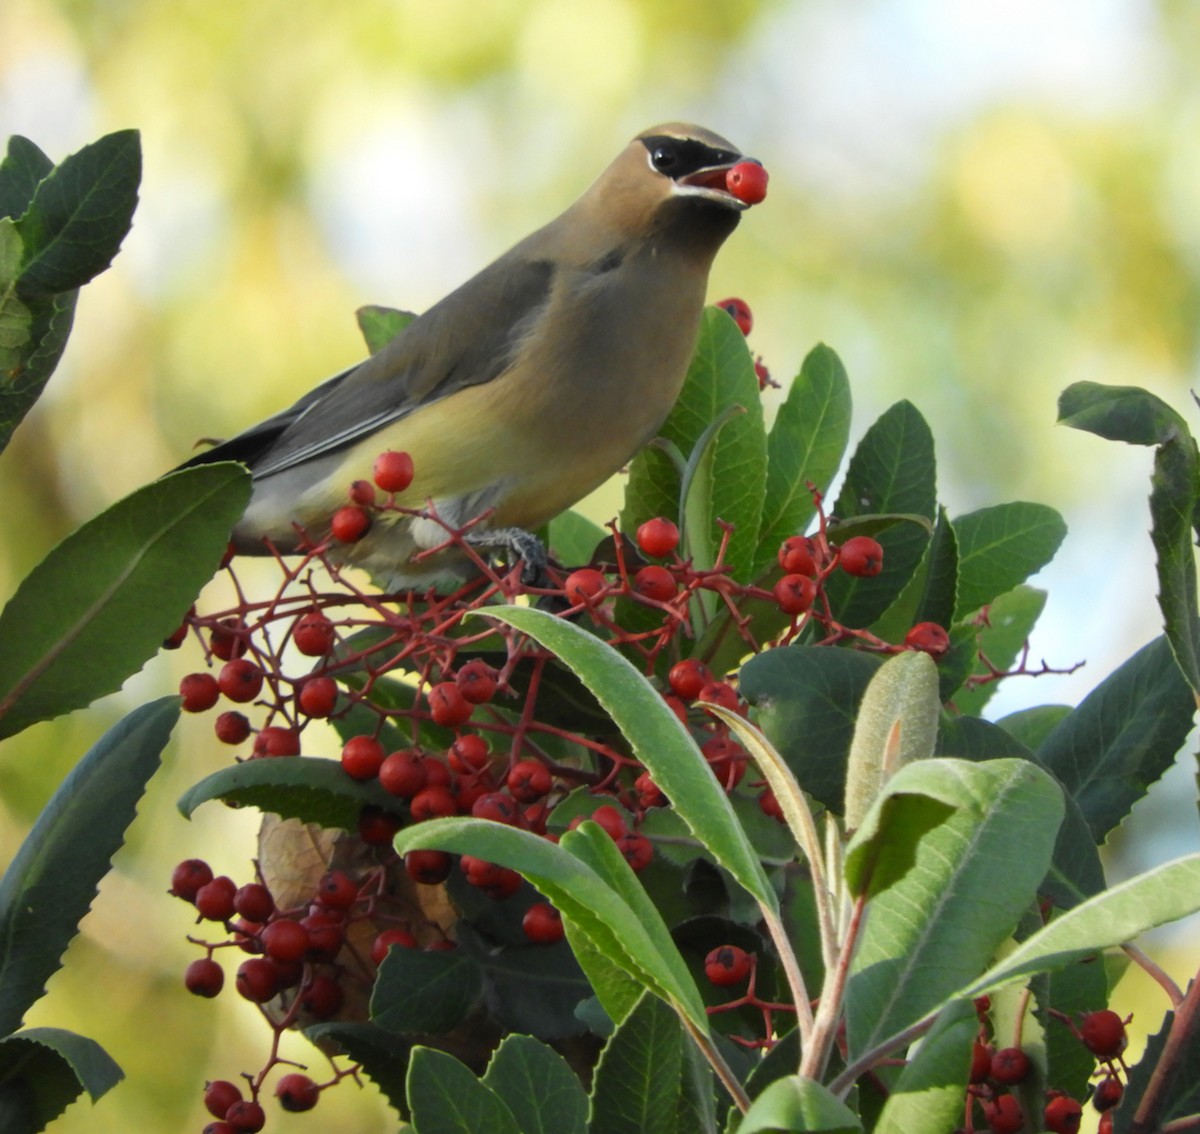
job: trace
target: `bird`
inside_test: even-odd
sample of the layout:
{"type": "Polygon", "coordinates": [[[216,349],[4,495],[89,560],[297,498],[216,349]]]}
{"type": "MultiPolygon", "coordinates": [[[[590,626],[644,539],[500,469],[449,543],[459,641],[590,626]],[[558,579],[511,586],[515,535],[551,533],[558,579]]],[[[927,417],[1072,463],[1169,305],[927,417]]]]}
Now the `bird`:
{"type": "Polygon", "coordinates": [[[411,457],[414,478],[394,503],[428,513],[414,516],[380,508],[363,538],[337,547],[337,561],[363,567],[390,591],[471,575],[470,557],[446,530],[469,526],[465,541],[521,559],[526,583],[542,578],[546,554],[533,532],[611,477],[655,437],[680,394],[699,332],[711,264],[749,205],[727,187],[728,171],[749,159],[722,136],[693,124],[668,123],[639,132],[574,203],[420,315],[369,358],[323,382],[288,408],[192,457],[179,468],[228,460],[243,462],[253,475],[250,501],[231,538],[239,554],[296,554],[328,538],[333,512],[347,503],[350,484],[371,478],[373,462],[384,451],[403,451],[411,457]]]}

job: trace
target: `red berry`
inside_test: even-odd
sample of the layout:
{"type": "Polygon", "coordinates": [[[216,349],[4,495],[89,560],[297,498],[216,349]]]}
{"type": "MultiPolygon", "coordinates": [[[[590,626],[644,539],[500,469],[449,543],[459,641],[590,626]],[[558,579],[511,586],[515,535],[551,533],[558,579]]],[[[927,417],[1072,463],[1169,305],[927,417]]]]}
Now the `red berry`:
{"type": "Polygon", "coordinates": [[[261,934],[261,941],[265,954],[273,960],[283,962],[296,961],[302,959],[307,953],[310,947],[309,933],[300,922],[289,918],[274,920],[264,928],[261,934]]]}
{"type": "Polygon", "coordinates": [[[712,674],[704,663],[694,658],[688,658],[674,665],[668,673],[668,682],[672,690],[677,696],[686,700],[694,700],[703,688],[712,681],[712,674]]]}
{"type": "Polygon", "coordinates": [[[993,1050],[989,1044],[976,1041],[972,1050],[972,1059],[969,1078],[969,1084],[981,1084],[985,1082],[990,1074],[993,1050]]]}
{"type": "Polygon", "coordinates": [[[315,906],[300,923],[307,933],[309,940],[308,955],[315,960],[333,961],[340,951],[345,939],[345,929],[342,912],[315,906]]]}
{"type": "Polygon", "coordinates": [[[434,685],[428,692],[427,697],[431,716],[435,723],[444,727],[456,727],[466,722],[472,714],[474,707],[463,695],[457,684],[451,680],[434,685]]]}
{"type": "Polygon", "coordinates": [[[331,531],[333,538],[342,543],[353,543],[359,541],[366,533],[370,526],[370,517],[364,509],[355,505],[345,505],[335,511],[331,519],[331,531]]]}
{"type": "Polygon", "coordinates": [[[1031,1062],[1027,1054],[1018,1047],[1008,1047],[997,1051],[992,1055],[989,1075],[992,1080],[1003,1086],[1011,1086],[1023,1082],[1029,1075],[1031,1068],[1031,1062]]]}
{"type": "Polygon", "coordinates": [[[367,480],[359,479],[352,482],[348,491],[348,497],[352,503],[367,508],[375,507],[377,500],[377,492],[374,484],[367,480]]]}
{"type": "Polygon", "coordinates": [[[618,839],[627,832],[626,822],[622,814],[614,806],[606,804],[595,809],[588,818],[600,825],[614,841],[618,839]]]}
{"type": "Polygon", "coordinates": [[[1106,1009],[1090,1013],[1084,1016],[1080,1025],[1080,1035],[1085,1046],[1095,1055],[1102,1059],[1114,1059],[1123,1052],[1127,1044],[1127,1039],[1124,1022],[1115,1012],[1106,1009]]]}
{"type": "Polygon", "coordinates": [[[328,909],[349,910],[358,901],[359,891],[357,883],[344,871],[336,869],[325,873],[318,882],[316,896],[319,903],[328,909]]]}
{"type": "Polygon", "coordinates": [[[179,690],[183,711],[195,713],[207,711],[215,705],[220,695],[220,688],[215,677],[206,671],[187,675],[180,681],[179,690]]]}
{"type": "Polygon", "coordinates": [[[797,615],[810,610],[817,593],[817,586],[813,578],[803,574],[796,573],[783,576],[775,585],[773,592],[777,604],[784,613],[791,615],[797,615]]]}
{"type": "Polygon", "coordinates": [[[305,681],[300,690],[298,698],[300,709],[308,716],[316,718],[325,718],[331,715],[336,707],[338,695],[338,686],[331,677],[319,676],[305,681]]]}
{"type": "Polygon", "coordinates": [[[341,763],[344,770],[354,779],[360,781],[370,780],[378,775],[386,755],[382,744],[371,736],[360,735],[351,738],[344,744],[341,755],[341,763]]]}
{"type": "Polygon", "coordinates": [[[212,868],[204,861],[199,859],[190,859],[177,864],[172,873],[170,893],[186,901],[193,901],[200,888],[213,880],[212,868]]]}
{"type": "Polygon", "coordinates": [[[323,974],[315,975],[300,995],[300,1005],[304,1011],[319,1019],[326,1019],[332,1017],[341,1009],[344,999],[344,994],[340,985],[330,976],[323,974]]]}
{"type": "Polygon", "coordinates": [[[293,729],[277,726],[268,726],[260,730],[255,739],[254,754],[264,757],[284,757],[300,755],[300,743],[299,734],[293,729]]]}
{"type": "Polygon", "coordinates": [[[950,639],[946,630],[935,622],[921,622],[913,626],[905,636],[904,645],[911,649],[925,652],[936,660],[946,654],[950,647],[950,639]]]}
{"type": "Polygon", "coordinates": [[[386,451],[376,458],[373,468],[373,478],[376,485],[382,490],[389,493],[399,493],[407,489],[413,480],[414,470],[412,458],[407,452],[397,451],[386,451]]]}
{"type": "Polygon", "coordinates": [[[506,779],[506,785],[513,796],[518,800],[525,803],[533,802],[547,795],[553,786],[553,777],[548,768],[537,759],[528,758],[519,761],[511,768],[506,779]]]}
{"type": "Polygon", "coordinates": [[[984,1118],[993,1134],[1018,1134],[1024,1128],[1024,1116],[1018,1101],[1014,1096],[1006,1094],[984,1102],[984,1118]]]}
{"type": "Polygon", "coordinates": [[[447,764],[432,756],[424,756],[422,760],[422,765],[425,771],[426,781],[426,786],[452,787],[452,777],[447,764]]]}
{"type": "Polygon", "coordinates": [[[461,774],[468,774],[480,771],[488,765],[491,755],[490,749],[486,741],[477,734],[467,734],[457,738],[447,753],[449,766],[455,771],[461,774]]]}
{"type": "Polygon", "coordinates": [[[840,546],[838,563],[845,572],[855,577],[872,577],[881,573],[883,562],[883,549],[877,541],[868,536],[857,536],[847,540],[840,546]]]}
{"type": "Polygon", "coordinates": [[[638,803],[641,808],[646,809],[660,806],[665,803],[665,797],[660,789],[653,779],[649,772],[642,772],[635,781],[634,786],[638,794],[638,803]]]}
{"type": "Polygon", "coordinates": [[[190,625],[190,619],[195,615],[195,605],[193,604],[180,626],[168,637],[162,642],[162,649],[178,649],[186,638],[190,625]]]}
{"type": "Polygon", "coordinates": [[[758,381],[760,391],[765,390],[768,386],[777,385],[772,381],[769,369],[765,364],[760,356],[754,360],[754,369],[756,377],[758,381]]]}
{"type": "Polygon", "coordinates": [[[650,839],[639,833],[629,832],[617,838],[616,843],[617,848],[626,860],[633,871],[639,872],[646,868],[653,859],[654,851],[650,839]]]}
{"type": "Polygon", "coordinates": [[[499,900],[509,897],[519,889],[521,884],[521,876],[517,872],[493,863],[463,854],[460,860],[460,865],[469,883],[490,897],[499,900]]]}
{"type": "Polygon", "coordinates": [[[1118,1105],[1123,1096],[1124,1087],[1120,1080],[1112,1076],[1108,1076],[1097,1084],[1092,1100],[1095,1107],[1098,1111],[1104,1112],[1118,1105]]]}
{"type": "Polygon", "coordinates": [[[322,657],[329,653],[336,641],[336,631],[332,622],[321,611],[310,611],[296,620],[292,632],[292,639],[300,653],[313,657],[322,657]]]}
{"type": "Polygon", "coordinates": [[[385,758],[378,771],[379,782],[386,792],[398,798],[411,799],[426,786],[427,776],[425,763],[416,751],[407,749],[391,753],[385,758]]]}
{"type": "Polygon", "coordinates": [[[235,658],[224,665],[219,673],[217,681],[221,691],[228,699],[238,703],[246,703],[254,700],[262,689],[264,672],[254,663],[244,658],[235,658]]]}
{"type": "Polygon", "coordinates": [[[671,521],[661,516],[642,523],[637,530],[636,537],[638,545],[643,553],[654,558],[662,558],[672,553],[678,545],[680,537],[679,528],[671,521]]]}
{"type": "Polygon", "coordinates": [[[423,789],[412,798],[410,805],[413,822],[436,818],[450,817],[458,814],[458,804],[454,795],[448,788],[434,784],[423,789]]]}
{"type": "Polygon", "coordinates": [[[751,958],[742,948],[732,945],[722,945],[707,953],[704,964],[705,975],[712,984],[723,987],[743,982],[748,976],[751,968],[751,958]]]}
{"type": "Polygon", "coordinates": [[[785,573],[815,576],[818,570],[815,546],[809,538],[801,536],[793,536],[782,542],[778,554],[778,563],[785,573]]]}
{"type": "Polygon", "coordinates": [[[1097,1128],[1097,1134],[1112,1134],[1114,1112],[1111,1109],[1102,1113],[1097,1128]]]}
{"type": "Polygon", "coordinates": [[[207,998],[216,997],[223,988],[224,974],[220,966],[210,958],[201,958],[191,962],[185,972],[184,983],[189,992],[207,998]]]}
{"type": "Polygon", "coordinates": [[[380,932],[374,939],[371,949],[371,955],[376,966],[381,965],[386,956],[392,947],[415,949],[418,944],[416,939],[409,930],[399,927],[393,927],[380,932]]]}
{"type": "Polygon", "coordinates": [[[767,172],[759,163],[752,161],[742,161],[733,166],[726,175],[726,186],[729,192],[747,204],[755,205],[766,199],[769,176],[767,172]]]}
{"type": "Polygon", "coordinates": [[[233,1104],[242,1100],[243,1096],[240,1088],[235,1084],[228,1081],[218,1080],[207,1083],[204,1095],[204,1104],[209,1113],[215,1117],[222,1119],[233,1104]]]}
{"type": "Polygon", "coordinates": [[[237,1134],[236,1129],[224,1120],[211,1122],[202,1129],[202,1134],[237,1134]]]}
{"type": "Polygon", "coordinates": [[[250,733],[250,724],[247,718],[239,712],[233,711],[228,711],[219,715],[214,724],[214,729],[217,739],[223,743],[233,745],[239,744],[246,740],[250,733]]]}
{"type": "Polygon", "coordinates": [[[767,787],[757,796],[760,809],[763,813],[779,822],[784,823],[785,819],[782,808],[773,790],[767,787]]]}
{"type": "Polygon", "coordinates": [[[731,316],[743,334],[749,336],[753,326],[753,317],[749,305],[742,299],[735,297],[720,300],[717,305],[731,316]]]}
{"type": "Polygon", "coordinates": [[[218,623],[210,633],[210,648],[214,656],[224,662],[243,655],[248,647],[248,630],[238,619],[225,619],[218,623]]]}
{"type": "Polygon", "coordinates": [[[259,883],[249,883],[237,890],[233,902],[234,910],[243,918],[252,923],[266,923],[276,908],[271,894],[267,887],[259,883]]]}
{"type": "Polygon", "coordinates": [[[509,825],[519,825],[520,813],[513,798],[507,793],[497,791],[485,793],[477,798],[472,805],[471,814],[474,818],[483,819],[509,825]]]}
{"type": "Polygon", "coordinates": [[[573,605],[581,605],[590,606],[605,590],[608,584],[604,576],[600,571],[590,568],[582,568],[571,573],[565,581],[564,588],[567,599],[573,605]]]}
{"type": "Polygon", "coordinates": [[[391,844],[397,832],[401,829],[402,823],[399,818],[373,806],[365,806],[360,814],[358,825],[358,835],[363,842],[371,846],[386,846],[391,844]]]}
{"type": "Polygon", "coordinates": [[[218,876],[208,883],[200,887],[195,896],[195,905],[202,918],[213,921],[227,921],[234,915],[234,899],[237,889],[236,883],[226,876],[218,876]]]}
{"type": "Polygon", "coordinates": [[[466,700],[474,704],[485,703],[491,701],[496,691],[496,681],[494,669],[481,660],[477,659],[469,662],[458,670],[455,681],[466,700]]]}
{"type": "Polygon", "coordinates": [[[239,1134],[255,1134],[262,1129],[265,1124],[265,1114],[262,1107],[256,1102],[246,1100],[235,1103],[226,1114],[224,1121],[239,1134]]]}
{"type": "Polygon", "coordinates": [[[552,944],[564,938],[564,929],[560,912],[549,903],[539,902],[529,907],[522,918],[522,930],[530,940],[539,944],[552,944]]]}
{"type": "Polygon", "coordinates": [[[235,981],[238,993],[244,998],[255,1003],[262,1003],[274,998],[279,987],[279,977],[277,968],[271,961],[263,957],[253,957],[240,964],[235,981]]]}
{"type": "Polygon", "coordinates": [[[746,714],[746,708],[742,703],[736,691],[728,682],[720,681],[713,681],[705,685],[698,694],[697,700],[715,704],[742,715],[746,714]]]}
{"type": "Polygon", "coordinates": [[[1077,1134],[1081,1124],[1082,1108],[1079,1102],[1065,1095],[1060,1095],[1051,1099],[1044,1108],[1043,1123],[1049,1134],[1077,1134]]]}
{"type": "Polygon", "coordinates": [[[405,857],[405,867],[409,877],[418,883],[428,885],[440,884],[448,877],[452,864],[452,859],[448,853],[435,850],[418,850],[409,852],[405,857]]]}
{"type": "Polygon", "coordinates": [[[307,1111],[314,1108],[319,1098],[320,1089],[314,1081],[306,1075],[298,1073],[289,1073],[281,1078],[276,1087],[275,1093],[283,1110],[294,1113],[307,1111]]]}
{"type": "Polygon", "coordinates": [[[675,597],[678,591],[676,580],[667,568],[657,565],[648,565],[638,570],[632,579],[633,591],[652,601],[666,602],[675,597]]]}

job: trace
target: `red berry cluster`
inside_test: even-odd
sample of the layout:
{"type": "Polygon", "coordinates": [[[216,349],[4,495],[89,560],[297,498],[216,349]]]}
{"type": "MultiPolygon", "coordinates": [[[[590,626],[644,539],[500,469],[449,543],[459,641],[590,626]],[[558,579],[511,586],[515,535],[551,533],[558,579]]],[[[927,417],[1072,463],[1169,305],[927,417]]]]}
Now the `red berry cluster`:
{"type": "MultiPolygon", "coordinates": [[[[984,997],[975,1003],[980,1021],[980,1030],[972,1052],[964,1130],[975,1130],[975,1106],[979,1106],[985,1126],[993,1134],[1018,1134],[1031,1128],[1014,1089],[1029,1081],[1034,1069],[1029,1056],[1018,1044],[997,1048],[989,1036],[990,998],[984,997]]],[[[1078,1025],[1068,1017],[1052,1011],[1100,1062],[1101,1079],[1092,1095],[1093,1104],[1102,1114],[1101,1127],[1111,1122],[1111,1111],[1120,1101],[1124,1091],[1119,1072],[1125,1068],[1119,1059],[1126,1043],[1125,1022],[1111,1010],[1104,1009],[1083,1015],[1078,1025]]],[[[1082,1123],[1083,1107],[1080,1101],[1052,1086],[1048,1088],[1039,1128],[1054,1134],[1077,1134],[1082,1123]]]]}

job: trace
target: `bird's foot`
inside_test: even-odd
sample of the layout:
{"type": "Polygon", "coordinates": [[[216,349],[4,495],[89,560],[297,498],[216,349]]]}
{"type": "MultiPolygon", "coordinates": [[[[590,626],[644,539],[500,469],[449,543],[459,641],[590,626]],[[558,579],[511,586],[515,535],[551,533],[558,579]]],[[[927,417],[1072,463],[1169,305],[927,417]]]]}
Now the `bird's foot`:
{"type": "Polygon", "coordinates": [[[522,564],[521,583],[526,586],[545,586],[549,582],[546,570],[548,557],[545,547],[537,536],[521,528],[512,527],[500,529],[478,530],[467,533],[464,538],[475,547],[486,549],[500,549],[506,562],[514,562],[519,559],[522,564]]]}

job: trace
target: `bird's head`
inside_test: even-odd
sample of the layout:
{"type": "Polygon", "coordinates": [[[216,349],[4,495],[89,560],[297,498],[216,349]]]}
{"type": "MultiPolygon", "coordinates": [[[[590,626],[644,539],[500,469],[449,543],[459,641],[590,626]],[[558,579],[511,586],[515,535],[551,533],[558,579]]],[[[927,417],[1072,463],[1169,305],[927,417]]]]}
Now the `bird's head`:
{"type": "Polygon", "coordinates": [[[744,157],[737,147],[722,137],[704,128],[680,122],[651,127],[637,135],[596,181],[580,203],[607,227],[616,228],[625,238],[679,239],[684,245],[692,245],[707,259],[734,229],[749,203],[729,189],[729,171],[744,163],[759,164],[744,157]]]}

